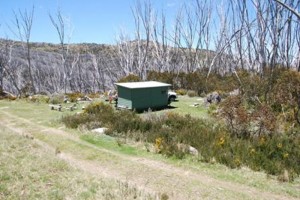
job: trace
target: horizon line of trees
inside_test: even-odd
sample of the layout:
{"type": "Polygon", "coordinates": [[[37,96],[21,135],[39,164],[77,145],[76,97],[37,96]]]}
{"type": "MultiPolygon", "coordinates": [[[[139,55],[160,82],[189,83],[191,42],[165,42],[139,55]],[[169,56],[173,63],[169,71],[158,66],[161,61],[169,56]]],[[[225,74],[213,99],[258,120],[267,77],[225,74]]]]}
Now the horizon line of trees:
{"type": "Polygon", "coordinates": [[[218,5],[212,0],[194,0],[190,3],[184,3],[177,12],[176,16],[171,26],[164,12],[155,10],[150,0],[138,1],[132,9],[135,31],[133,38],[123,31],[118,34],[115,48],[109,53],[100,53],[86,47],[84,53],[72,48],[70,42],[72,35],[70,20],[63,16],[59,9],[56,14],[49,14],[49,18],[60,41],[59,50],[52,54],[55,58],[55,64],[51,63],[46,67],[41,67],[37,64],[43,60],[43,52],[33,50],[30,40],[32,28],[34,24],[34,5],[30,11],[14,12],[14,20],[10,28],[15,36],[22,41],[22,48],[25,53],[22,63],[17,56],[23,55],[13,41],[7,40],[0,45],[0,90],[7,90],[20,95],[25,92],[32,94],[43,92],[94,92],[112,87],[114,82],[130,74],[137,74],[142,80],[146,80],[149,71],[166,72],[178,74],[182,72],[191,73],[205,69],[207,81],[212,72],[220,74],[231,73],[238,79],[237,70],[248,70],[261,76],[273,76],[268,72],[278,68],[294,69],[300,72],[300,0],[253,0],[249,1],[243,0],[224,0],[218,5]]]}

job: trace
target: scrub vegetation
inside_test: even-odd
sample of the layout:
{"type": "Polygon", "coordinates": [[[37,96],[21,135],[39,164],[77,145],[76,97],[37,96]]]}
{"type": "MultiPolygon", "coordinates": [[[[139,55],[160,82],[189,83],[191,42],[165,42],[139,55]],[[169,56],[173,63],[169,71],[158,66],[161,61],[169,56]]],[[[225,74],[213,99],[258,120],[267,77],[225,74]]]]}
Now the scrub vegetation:
{"type": "MultiPolygon", "coordinates": [[[[241,158],[241,164],[237,167],[238,160],[227,159],[231,162],[235,161],[233,166],[221,164],[228,149],[230,136],[226,135],[226,126],[218,126],[211,123],[210,117],[205,119],[187,116],[177,113],[175,109],[139,114],[126,111],[117,111],[107,103],[92,103],[86,110],[96,105],[98,111],[87,114],[95,117],[103,109],[111,110],[105,119],[124,116],[131,122],[138,121],[140,125],[127,127],[127,133],[120,131],[124,122],[119,122],[116,127],[119,131],[111,131],[113,127],[107,120],[109,129],[106,135],[98,134],[88,131],[83,122],[77,129],[68,129],[63,127],[60,121],[68,116],[78,116],[72,111],[68,110],[56,111],[50,110],[48,105],[38,101],[22,100],[8,101],[3,99],[0,103],[1,151],[1,198],[13,198],[21,194],[26,198],[37,198],[42,194],[46,199],[61,198],[94,199],[118,199],[126,197],[128,199],[159,199],[163,196],[172,199],[195,199],[200,196],[204,198],[249,199],[255,198],[268,199],[273,198],[286,199],[299,198],[299,178],[295,175],[293,182],[288,169],[280,176],[266,175],[265,170],[253,171],[248,168],[241,158]],[[199,152],[198,156],[192,156],[181,150],[187,147],[183,144],[190,144],[197,148],[199,152]],[[191,133],[201,136],[203,131],[203,135],[190,142],[182,136],[191,133]],[[221,156],[210,159],[210,155],[205,155],[217,150],[221,156]],[[207,140],[201,148],[194,144],[202,138],[207,140]],[[172,129],[179,128],[184,134],[175,132],[178,136],[173,135],[172,129]],[[196,123],[194,129],[179,127],[196,123]],[[145,135],[141,130],[148,130],[149,136],[145,135]],[[14,172],[21,173],[22,177],[16,177],[14,172]],[[211,131],[214,126],[212,134],[205,133],[205,130],[211,131]],[[175,140],[167,140],[168,136],[172,136],[175,140]],[[287,181],[286,176],[290,182],[281,182],[277,179],[287,181]],[[180,139],[180,145],[174,145],[180,139]],[[71,187],[64,186],[72,183],[71,187]],[[137,131],[129,131],[133,128],[137,131]],[[147,136],[149,141],[145,141],[147,136]]],[[[189,97],[185,96],[180,96],[176,106],[187,104],[189,97]]],[[[243,144],[247,144],[246,140],[239,143],[237,139],[233,141],[231,148],[243,144]]],[[[285,143],[277,147],[278,142],[274,140],[274,148],[281,148],[285,151],[285,143]]],[[[236,153],[230,155],[242,155],[236,153]]],[[[207,110],[204,106],[202,110],[207,110]]]]}

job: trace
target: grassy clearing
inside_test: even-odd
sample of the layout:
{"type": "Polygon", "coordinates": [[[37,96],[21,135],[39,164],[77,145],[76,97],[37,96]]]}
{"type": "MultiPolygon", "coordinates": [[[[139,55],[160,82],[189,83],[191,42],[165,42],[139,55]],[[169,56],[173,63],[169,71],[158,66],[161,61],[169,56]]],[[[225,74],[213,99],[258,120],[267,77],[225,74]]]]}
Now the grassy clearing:
{"type": "MultiPolygon", "coordinates": [[[[33,103],[23,100],[10,101],[2,100],[0,104],[1,105],[0,109],[7,110],[12,114],[15,114],[26,119],[34,121],[39,124],[50,126],[56,126],[63,115],[64,116],[80,112],[82,107],[87,105],[89,103],[84,103],[77,105],[78,109],[74,111],[66,110],[64,108],[62,112],[55,111],[51,111],[48,104],[40,103],[37,102],[33,103]]],[[[172,102],[171,105],[172,108],[164,110],[156,111],[153,113],[158,114],[172,111],[176,113],[186,115],[184,114],[189,114],[193,117],[202,118],[208,118],[207,109],[203,104],[203,99],[198,97],[178,96],[178,101],[172,102]],[[199,107],[193,107],[194,103],[199,103],[199,107]]],[[[63,107],[67,107],[73,105],[73,102],[68,104],[62,104],[63,107]]],[[[106,102],[102,100],[98,101],[106,102]]]]}
{"type": "MultiPolygon", "coordinates": [[[[156,114],[160,114],[168,112],[172,112],[177,113],[183,115],[189,114],[190,115],[193,117],[200,118],[209,118],[207,111],[208,108],[204,105],[203,98],[197,97],[189,97],[186,95],[182,96],[178,96],[178,97],[177,101],[171,103],[170,108],[168,109],[157,111],[153,112],[156,114]],[[197,104],[199,105],[195,106],[193,106],[197,104]]],[[[148,114],[146,113],[144,114],[140,114],[143,115],[148,114]]]]}
{"type": "MultiPolygon", "coordinates": [[[[9,111],[9,113],[23,118],[29,120],[33,121],[38,124],[43,125],[54,127],[61,126],[60,121],[61,117],[67,115],[71,115],[82,111],[82,107],[87,105],[87,103],[82,103],[77,105],[77,110],[72,111],[65,109],[64,109],[60,112],[55,110],[51,110],[51,109],[48,104],[36,102],[31,102],[26,100],[22,100],[10,101],[2,100],[0,103],[0,109],[4,111],[9,111]]],[[[68,107],[74,104],[75,103],[65,103],[61,105],[63,108],[68,107]]]]}
{"type": "MultiPolygon", "coordinates": [[[[50,155],[42,151],[40,147],[28,138],[11,136],[8,130],[0,130],[1,141],[0,174],[1,172],[0,200],[4,196],[14,200],[17,194],[22,194],[23,187],[26,183],[24,198],[38,198],[43,195],[50,199],[70,198],[83,199],[104,198],[100,195],[106,195],[104,199],[120,199],[123,190],[127,193],[138,193],[135,188],[131,188],[113,181],[109,183],[105,180],[101,180],[93,178],[68,166],[67,164],[57,159],[54,153],[50,155]],[[35,177],[46,177],[54,173],[51,177],[45,180],[50,180],[52,185],[45,187],[46,183],[35,179],[30,179],[32,165],[35,165],[35,177]],[[13,144],[18,144],[18,140],[20,144],[20,149],[26,149],[27,151],[18,150],[13,158],[9,159],[8,154],[15,151],[9,146],[13,144]],[[15,173],[24,170],[23,174],[28,174],[25,179],[10,173],[11,170],[15,173]],[[58,188],[62,188],[63,194],[59,192],[58,188]],[[71,183],[72,188],[65,188],[71,183]],[[36,147],[31,147],[25,144],[31,144],[36,147]],[[27,181],[31,186],[27,188],[27,181]],[[8,162],[5,166],[2,163],[8,162]],[[42,190],[37,191],[41,186],[42,190]],[[14,182],[19,183],[14,186],[14,182]],[[103,190],[98,192],[99,188],[103,190]],[[92,192],[97,189],[96,193],[92,192]],[[126,191],[126,187],[130,188],[126,191]]],[[[70,130],[62,128],[73,134],[80,134],[82,139],[96,146],[121,154],[149,158],[169,163],[174,165],[196,173],[203,172],[209,176],[219,179],[250,186],[262,190],[278,194],[289,195],[293,197],[300,198],[300,179],[298,178],[292,183],[279,183],[275,177],[268,176],[262,172],[254,172],[246,168],[236,169],[232,170],[222,165],[197,162],[195,157],[189,157],[183,160],[171,159],[167,159],[160,155],[148,153],[141,147],[137,149],[126,144],[118,145],[117,141],[113,138],[105,136],[100,136],[95,139],[89,135],[84,135],[77,130],[70,130]]],[[[63,127],[58,121],[64,114],[71,114],[70,111],[63,112],[51,111],[47,104],[30,103],[23,101],[0,101],[0,109],[11,114],[24,118],[42,125],[54,127],[63,127]]],[[[63,152],[71,153],[81,158],[88,160],[100,160],[104,163],[106,160],[115,158],[110,154],[100,153],[93,149],[70,140],[63,140],[55,135],[47,134],[40,131],[35,127],[26,127],[29,132],[34,134],[34,137],[54,146],[58,148],[63,152]]],[[[179,103],[189,106],[193,101],[188,97],[183,97],[173,104],[179,103]],[[186,103],[184,98],[187,98],[186,103]]],[[[192,111],[197,108],[191,107],[192,111]]],[[[196,100],[198,98],[190,98],[196,100]]]]}
{"type": "Polygon", "coordinates": [[[185,95],[186,96],[178,96],[178,101],[172,102],[171,105],[175,107],[174,111],[180,114],[184,114],[182,115],[188,114],[192,116],[192,117],[201,118],[207,118],[209,117],[207,113],[207,107],[205,107],[203,98],[197,97],[189,97],[185,95]],[[197,107],[193,106],[197,104],[199,104],[197,107]]]}
{"type": "Polygon", "coordinates": [[[47,152],[38,144],[34,140],[15,134],[8,130],[0,128],[0,199],[132,199],[136,198],[147,199],[156,199],[138,190],[137,189],[119,181],[102,179],[95,177],[71,167],[65,162],[57,158],[54,153],[47,152]]]}

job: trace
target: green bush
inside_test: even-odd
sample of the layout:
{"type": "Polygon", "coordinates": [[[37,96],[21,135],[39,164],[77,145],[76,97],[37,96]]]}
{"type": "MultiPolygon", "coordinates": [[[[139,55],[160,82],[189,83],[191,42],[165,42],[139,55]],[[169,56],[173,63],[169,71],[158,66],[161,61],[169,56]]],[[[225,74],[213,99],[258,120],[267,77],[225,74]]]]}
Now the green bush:
{"type": "Polygon", "coordinates": [[[96,103],[92,103],[87,106],[84,111],[87,114],[101,116],[105,115],[109,116],[113,116],[114,114],[114,110],[111,105],[107,104],[106,104],[103,102],[94,102],[96,103]]]}
{"type": "Polygon", "coordinates": [[[186,148],[181,148],[179,144],[174,141],[170,141],[168,142],[163,142],[162,144],[161,153],[167,156],[167,157],[171,157],[174,156],[174,157],[179,159],[183,159],[188,152],[188,149],[186,148]]]}
{"type": "Polygon", "coordinates": [[[141,78],[139,76],[132,74],[130,74],[124,77],[120,78],[118,82],[120,83],[125,82],[137,82],[141,81],[141,78]]]}
{"type": "Polygon", "coordinates": [[[237,168],[243,166],[247,166],[255,170],[262,170],[269,174],[281,176],[286,170],[289,175],[288,179],[292,180],[300,174],[300,137],[298,128],[289,129],[288,134],[275,134],[272,119],[269,123],[269,119],[273,117],[269,107],[259,106],[256,109],[262,112],[257,114],[254,110],[250,117],[243,107],[245,103],[238,97],[234,97],[229,102],[231,106],[227,111],[235,117],[240,116],[234,125],[234,131],[251,131],[251,120],[255,120],[263,132],[241,137],[244,133],[232,134],[231,128],[219,122],[205,121],[207,120],[193,118],[189,115],[183,116],[172,112],[168,112],[162,115],[155,115],[150,113],[142,118],[134,112],[124,110],[120,111],[115,111],[112,106],[101,102],[92,104],[88,106],[83,114],[64,117],[62,120],[67,127],[76,128],[80,125],[86,124],[87,128],[91,124],[99,124],[110,129],[107,133],[122,138],[130,138],[137,141],[141,140],[154,144],[157,152],[167,156],[173,156],[179,159],[183,159],[188,152],[188,147],[191,146],[195,148],[199,151],[199,157],[202,161],[209,162],[213,160],[233,168],[237,168]],[[265,134],[265,132],[271,132],[274,134],[265,134]]]}
{"type": "Polygon", "coordinates": [[[293,117],[293,118],[288,121],[298,123],[298,126],[300,126],[300,73],[295,71],[290,70],[288,71],[283,72],[277,80],[274,87],[272,103],[273,108],[278,112],[285,110],[285,112],[288,111],[292,111],[294,116],[293,117]]]}
{"type": "Polygon", "coordinates": [[[92,117],[86,114],[77,114],[75,115],[71,115],[62,117],[62,121],[66,126],[66,127],[70,128],[74,128],[74,129],[79,127],[80,125],[89,123],[92,119],[90,118],[92,117]]]}
{"type": "Polygon", "coordinates": [[[49,103],[52,104],[62,104],[64,101],[64,95],[62,94],[55,94],[51,96],[49,100],[49,103]]]}
{"type": "Polygon", "coordinates": [[[114,130],[117,132],[122,132],[126,133],[130,131],[136,131],[140,129],[141,121],[142,121],[140,117],[134,112],[127,110],[120,110],[115,113],[115,118],[117,119],[112,125],[113,130],[114,130]]]}
{"type": "Polygon", "coordinates": [[[174,80],[176,76],[176,74],[171,72],[161,72],[153,71],[149,71],[147,75],[147,80],[150,81],[157,81],[171,84],[174,88],[174,80]]]}

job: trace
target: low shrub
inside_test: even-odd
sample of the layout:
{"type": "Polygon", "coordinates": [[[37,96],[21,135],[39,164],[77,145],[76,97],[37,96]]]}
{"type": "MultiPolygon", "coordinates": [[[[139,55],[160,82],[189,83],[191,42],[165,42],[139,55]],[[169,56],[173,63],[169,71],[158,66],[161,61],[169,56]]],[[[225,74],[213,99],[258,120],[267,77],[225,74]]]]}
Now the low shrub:
{"type": "Polygon", "coordinates": [[[132,74],[130,74],[124,77],[120,78],[118,82],[120,83],[125,82],[137,82],[141,81],[141,78],[139,76],[132,74]]]}
{"type": "Polygon", "coordinates": [[[162,143],[161,153],[167,156],[168,157],[170,157],[174,156],[174,157],[179,159],[183,159],[188,152],[188,149],[184,148],[181,148],[179,144],[174,141],[162,143]]]}
{"type": "Polygon", "coordinates": [[[142,124],[142,121],[140,117],[134,112],[127,110],[121,110],[115,113],[115,118],[117,119],[112,125],[113,129],[118,132],[124,132],[126,133],[130,131],[136,131],[140,129],[140,125],[142,124]]]}
{"type": "Polygon", "coordinates": [[[96,98],[100,98],[100,93],[91,93],[87,95],[88,97],[93,99],[96,98]]]}
{"type": "Polygon", "coordinates": [[[49,103],[50,99],[51,98],[46,95],[39,95],[41,94],[37,95],[29,96],[28,99],[29,101],[34,102],[45,103],[49,103]]]}
{"type": "Polygon", "coordinates": [[[218,105],[216,103],[212,103],[211,105],[210,103],[208,110],[208,114],[210,114],[212,116],[217,116],[218,112],[218,105]]]}
{"type": "Polygon", "coordinates": [[[282,108],[276,110],[280,112],[286,110],[284,111],[292,110],[293,114],[294,115],[292,120],[289,121],[297,123],[299,127],[300,125],[300,73],[296,71],[290,70],[289,70],[282,73],[275,84],[273,94],[273,99],[272,97],[273,102],[272,106],[276,108],[282,108]]]}
{"type": "Polygon", "coordinates": [[[197,96],[197,93],[196,92],[192,90],[189,90],[188,89],[187,94],[189,97],[193,97],[197,96]]]}
{"type": "Polygon", "coordinates": [[[69,101],[72,102],[77,102],[77,99],[82,98],[85,96],[85,95],[79,92],[75,92],[73,93],[67,93],[66,95],[69,101]]]}
{"type": "Polygon", "coordinates": [[[75,114],[77,115],[73,115],[63,116],[62,118],[62,122],[67,126],[65,127],[76,129],[74,128],[78,128],[80,125],[84,124],[88,124],[92,120],[90,116],[86,114],[75,114]]]}
{"type": "Polygon", "coordinates": [[[186,95],[187,94],[187,90],[183,89],[179,89],[175,91],[178,95],[186,95]]]}
{"type": "Polygon", "coordinates": [[[220,112],[221,120],[224,119],[227,126],[233,136],[242,137],[248,137],[251,135],[250,130],[251,132],[250,125],[250,113],[248,113],[247,108],[246,110],[245,104],[241,96],[231,96],[224,100],[220,105],[220,112]]]}
{"type": "Polygon", "coordinates": [[[52,104],[62,104],[64,101],[64,94],[55,94],[51,96],[49,100],[49,103],[52,104]]]}
{"type": "Polygon", "coordinates": [[[234,107],[226,111],[228,115],[240,115],[241,117],[234,125],[239,127],[235,131],[251,130],[251,124],[248,120],[255,120],[261,129],[262,133],[269,132],[273,134],[254,134],[246,137],[242,134],[232,134],[231,128],[219,122],[215,122],[193,118],[189,115],[184,116],[171,112],[160,115],[155,115],[151,113],[142,118],[134,112],[124,110],[120,111],[115,111],[112,106],[101,102],[90,104],[82,115],[65,116],[62,120],[67,127],[76,128],[82,124],[97,124],[109,128],[107,133],[124,139],[129,138],[137,141],[141,140],[153,144],[157,152],[169,157],[173,156],[179,159],[183,159],[188,152],[188,147],[191,146],[197,149],[199,153],[199,159],[206,162],[218,162],[233,168],[237,168],[243,166],[247,166],[255,170],[262,170],[269,174],[281,176],[286,169],[288,176],[288,180],[291,181],[300,174],[300,137],[298,128],[291,128],[289,133],[285,134],[277,134],[273,129],[273,122],[266,121],[267,118],[273,118],[268,107],[257,107],[257,110],[261,110],[264,114],[253,114],[253,118],[248,116],[247,112],[241,108],[245,104],[236,97],[234,97],[231,103],[234,107]]]}

